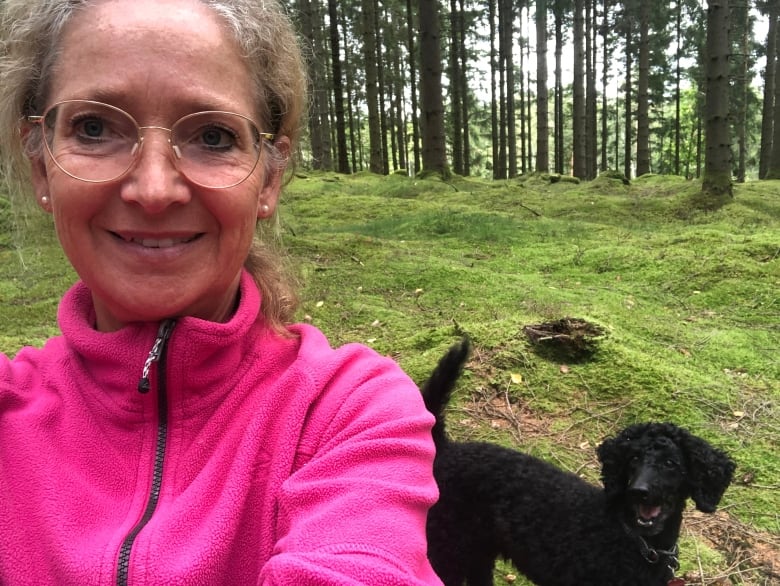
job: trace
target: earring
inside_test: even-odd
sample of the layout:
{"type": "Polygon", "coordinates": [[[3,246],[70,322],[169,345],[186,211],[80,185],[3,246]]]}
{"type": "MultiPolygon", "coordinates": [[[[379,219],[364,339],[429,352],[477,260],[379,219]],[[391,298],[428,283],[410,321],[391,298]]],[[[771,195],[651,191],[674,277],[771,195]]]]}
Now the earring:
{"type": "Polygon", "coordinates": [[[45,207],[49,205],[50,201],[50,199],[48,196],[44,195],[43,195],[40,200],[41,205],[45,207]]]}
{"type": "Polygon", "coordinates": [[[270,206],[267,204],[261,204],[260,209],[261,216],[265,217],[269,215],[270,213],[270,206]]]}

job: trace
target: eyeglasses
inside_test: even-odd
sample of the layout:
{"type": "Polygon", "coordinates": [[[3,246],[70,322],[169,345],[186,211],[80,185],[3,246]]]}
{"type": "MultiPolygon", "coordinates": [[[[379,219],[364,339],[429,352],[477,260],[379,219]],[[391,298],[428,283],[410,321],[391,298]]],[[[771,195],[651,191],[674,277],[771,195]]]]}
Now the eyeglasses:
{"type": "Polygon", "coordinates": [[[235,113],[216,111],[205,111],[186,115],[174,123],[170,129],[158,126],[139,126],[132,116],[117,107],[89,100],[67,100],[52,105],[41,116],[27,116],[28,123],[41,124],[46,149],[53,161],[64,173],[78,180],[93,183],[109,182],[120,178],[132,168],[140,158],[146,130],[158,130],[168,133],[168,141],[174,154],[173,160],[176,169],[191,182],[206,188],[228,188],[239,184],[248,178],[254,170],[259,159],[262,140],[273,141],[275,134],[260,132],[251,118],[235,113]]]}

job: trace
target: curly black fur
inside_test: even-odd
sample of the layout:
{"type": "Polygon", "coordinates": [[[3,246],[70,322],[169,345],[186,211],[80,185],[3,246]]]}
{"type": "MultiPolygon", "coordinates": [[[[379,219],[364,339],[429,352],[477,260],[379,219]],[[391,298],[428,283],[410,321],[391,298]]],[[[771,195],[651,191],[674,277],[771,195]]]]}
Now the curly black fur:
{"type": "Polygon", "coordinates": [[[503,557],[539,586],[665,586],[676,568],[676,544],[687,497],[703,512],[713,512],[732,478],[735,465],[726,454],[671,423],[644,423],[631,426],[601,444],[597,451],[602,467],[603,489],[531,456],[490,443],[449,441],[445,432],[444,410],[470,351],[467,339],[450,349],[422,388],[426,406],[437,417],[433,433],[437,451],[433,470],[440,489],[440,499],[430,510],[427,527],[429,559],[446,586],[492,586],[492,572],[496,558],[503,557]]]}

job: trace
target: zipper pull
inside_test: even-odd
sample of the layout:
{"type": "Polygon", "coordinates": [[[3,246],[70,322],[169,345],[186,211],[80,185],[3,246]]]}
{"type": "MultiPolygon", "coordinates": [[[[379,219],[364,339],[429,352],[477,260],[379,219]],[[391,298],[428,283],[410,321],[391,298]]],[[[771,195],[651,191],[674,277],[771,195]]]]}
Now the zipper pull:
{"type": "Polygon", "coordinates": [[[160,325],[154,344],[147,357],[143,366],[142,375],[137,388],[140,393],[148,393],[151,387],[149,378],[149,374],[152,364],[158,361],[162,352],[164,346],[169,338],[176,321],[175,319],[166,319],[160,325]]]}

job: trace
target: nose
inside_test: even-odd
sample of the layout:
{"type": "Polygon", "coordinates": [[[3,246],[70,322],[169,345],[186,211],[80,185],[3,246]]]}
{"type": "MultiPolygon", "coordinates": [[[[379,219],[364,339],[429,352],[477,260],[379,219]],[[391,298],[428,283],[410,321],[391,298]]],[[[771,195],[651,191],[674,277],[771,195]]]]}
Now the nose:
{"type": "Polygon", "coordinates": [[[136,147],[134,166],[122,180],[122,199],[141,206],[148,213],[154,214],[162,212],[172,205],[187,203],[190,199],[189,187],[175,165],[175,155],[169,140],[170,130],[160,127],[143,127],[141,137],[136,147]],[[150,134],[150,130],[159,131],[150,134]]]}
{"type": "Polygon", "coordinates": [[[630,482],[627,491],[630,497],[639,502],[646,500],[649,496],[651,492],[651,480],[652,472],[642,467],[630,482]]]}

